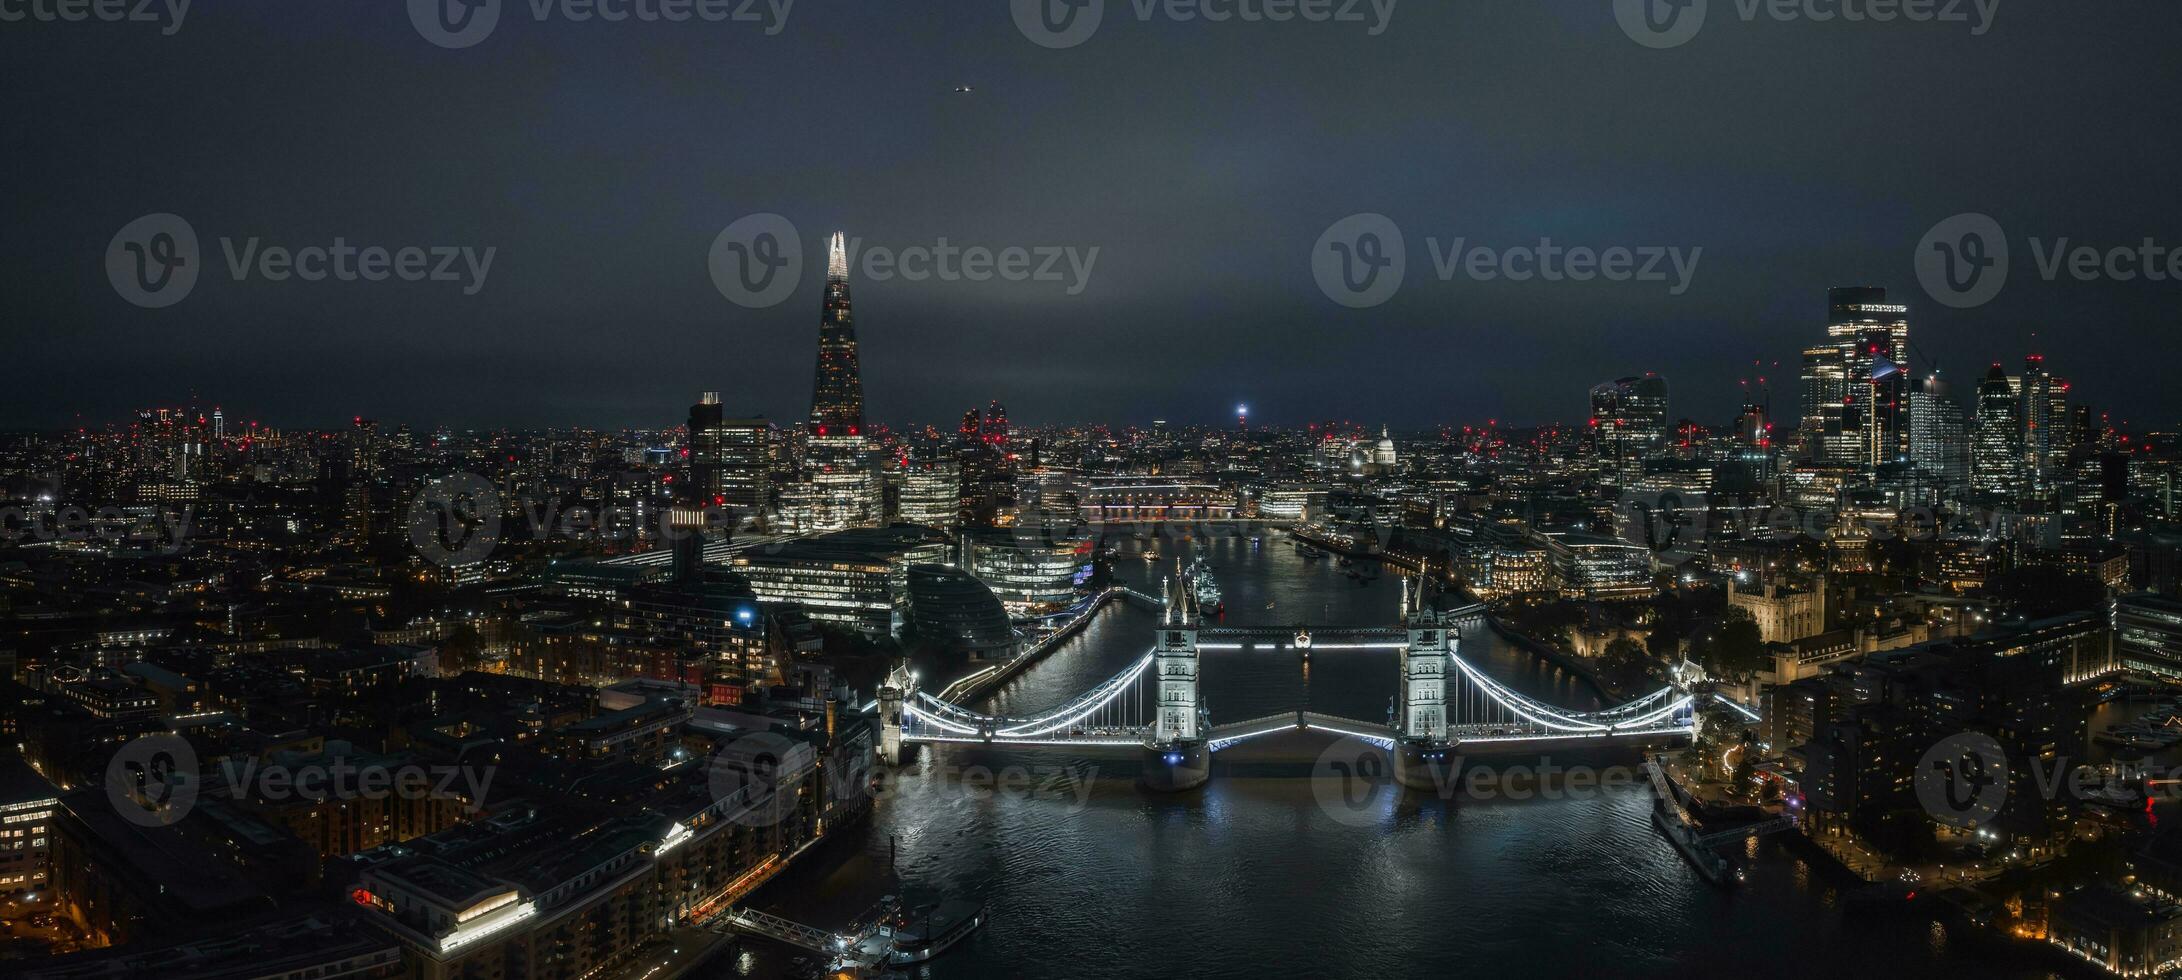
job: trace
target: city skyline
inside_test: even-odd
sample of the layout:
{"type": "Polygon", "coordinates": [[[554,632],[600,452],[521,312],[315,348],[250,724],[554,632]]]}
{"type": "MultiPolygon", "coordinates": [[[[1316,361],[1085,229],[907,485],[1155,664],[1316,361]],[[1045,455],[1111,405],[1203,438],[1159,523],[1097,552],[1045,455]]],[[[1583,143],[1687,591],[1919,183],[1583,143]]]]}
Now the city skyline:
{"type": "Polygon", "coordinates": [[[191,0],[0,0],[0,79],[10,92],[0,322],[13,369],[0,402],[0,975],[28,980],[905,980],[1164,980],[1195,976],[2182,979],[2182,342],[2182,184],[2173,179],[2182,4],[1894,0],[939,0],[386,0],[365,4],[196,4],[191,0]]]}

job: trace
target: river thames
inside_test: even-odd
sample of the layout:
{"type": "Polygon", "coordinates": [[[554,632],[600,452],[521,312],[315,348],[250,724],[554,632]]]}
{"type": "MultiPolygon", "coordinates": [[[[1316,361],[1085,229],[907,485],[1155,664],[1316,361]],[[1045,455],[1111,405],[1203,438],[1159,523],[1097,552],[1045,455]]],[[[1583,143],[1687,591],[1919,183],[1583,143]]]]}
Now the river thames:
{"type": "MultiPolygon", "coordinates": [[[[1615,788],[1503,794],[1491,799],[1398,792],[1382,783],[1329,789],[1319,758],[1358,751],[1318,732],[1265,737],[1220,754],[1207,788],[1169,797],[1141,791],[1134,754],[1073,757],[1068,751],[925,747],[888,782],[872,820],[822,845],[755,897],[753,905],[828,929],[842,927],[886,894],[920,904],[958,896],[989,902],[989,925],[915,974],[940,979],[1480,976],[2027,977],[2048,976],[2041,959],[1960,936],[1920,915],[1849,907],[1836,880],[1778,842],[1747,842],[1749,881],[1731,892],[1705,884],[1650,823],[1651,790],[1638,779],[1615,788]],[[995,791],[991,772],[1015,775],[995,791]]],[[[1307,561],[1283,533],[1223,532],[1188,543],[1162,538],[1159,563],[1129,556],[1143,545],[1122,537],[1118,576],[1152,595],[1177,556],[1201,548],[1227,596],[1226,626],[1393,626],[1401,593],[1392,571],[1372,583],[1352,580],[1333,558],[1307,561]]],[[[1384,719],[1396,685],[1394,651],[1322,651],[1307,665],[1289,654],[1216,651],[1203,654],[1203,687],[1215,724],[1306,708],[1361,719],[1384,719]]],[[[1156,613],[1135,603],[1111,602],[1085,630],[979,705],[987,713],[1024,716],[1059,706],[1149,651],[1156,613]]],[[[1477,627],[1464,631],[1459,654],[1527,694],[1577,709],[1599,706],[1588,684],[1477,627]]],[[[715,956],[700,977],[793,977],[793,950],[756,942],[715,956]]],[[[1555,765],[1636,766],[1637,754],[1558,758],[1555,765]]]]}

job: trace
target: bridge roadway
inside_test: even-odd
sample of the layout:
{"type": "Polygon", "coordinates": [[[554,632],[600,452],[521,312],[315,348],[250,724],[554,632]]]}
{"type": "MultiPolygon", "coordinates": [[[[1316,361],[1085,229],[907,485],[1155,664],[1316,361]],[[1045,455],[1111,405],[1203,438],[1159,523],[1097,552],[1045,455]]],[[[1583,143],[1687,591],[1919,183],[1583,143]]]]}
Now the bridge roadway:
{"type": "MultiPolygon", "coordinates": [[[[1204,627],[1197,630],[1198,650],[1245,650],[1254,649],[1293,650],[1301,647],[1297,640],[1307,634],[1311,650],[1401,649],[1408,644],[1408,629],[1398,627],[1319,628],[1303,625],[1288,627],[1204,627]]],[[[1449,612],[1456,629],[1482,623],[1486,609],[1481,603],[1449,612]]]]}

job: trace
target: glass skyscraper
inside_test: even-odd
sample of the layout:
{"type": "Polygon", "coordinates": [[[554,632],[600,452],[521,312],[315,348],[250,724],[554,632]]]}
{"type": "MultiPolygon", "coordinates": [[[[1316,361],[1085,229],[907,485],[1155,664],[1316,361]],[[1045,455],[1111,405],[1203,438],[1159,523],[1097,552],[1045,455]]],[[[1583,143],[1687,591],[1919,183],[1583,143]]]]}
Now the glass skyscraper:
{"type": "Polygon", "coordinates": [[[838,231],[831,237],[803,480],[784,497],[784,511],[798,530],[811,531],[873,526],[883,520],[883,490],[871,464],[864,434],[864,405],[844,238],[838,231]]]}

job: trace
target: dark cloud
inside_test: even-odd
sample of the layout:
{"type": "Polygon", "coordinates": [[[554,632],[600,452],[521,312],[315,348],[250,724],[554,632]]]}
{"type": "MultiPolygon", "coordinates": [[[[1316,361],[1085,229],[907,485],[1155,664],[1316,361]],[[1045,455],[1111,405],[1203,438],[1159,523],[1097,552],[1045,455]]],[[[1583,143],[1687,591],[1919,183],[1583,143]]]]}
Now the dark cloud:
{"type": "Polygon", "coordinates": [[[2025,254],[1997,303],[1949,311],[1920,294],[1909,253],[1928,227],[1960,211],[1993,213],[2013,235],[2132,246],[2148,235],[2182,246],[2171,117],[2182,9],[2170,4],[2003,4],[1984,37],[1959,24],[1744,23],[1724,0],[1687,47],[1650,51],[1622,36],[1606,3],[1400,3],[1381,37],[1353,25],[1139,22],[1123,0],[1083,47],[1049,51],[1020,37],[1002,4],[799,0],[778,37],[745,25],[533,22],[527,0],[509,0],[493,37],[459,52],[424,43],[398,4],[197,5],[172,38],[130,24],[0,24],[0,76],[9,92],[7,234],[0,237],[0,325],[16,362],[0,425],[53,425],[198,394],[287,425],[353,416],[484,425],[671,425],[695,391],[724,388],[737,408],[793,419],[806,411],[818,307],[815,258],[798,297],[752,312],[723,301],[705,272],[711,238],[737,216],[768,210],[792,217],[809,243],[836,226],[874,243],[1098,246],[1095,277],[1078,297],[1040,283],[857,282],[871,411],[892,424],[945,420],[997,396],[1022,420],[1218,419],[1246,398],[1270,424],[1333,416],[1412,424],[1573,418],[1592,381],[1649,369],[1674,379],[1676,413],[1724,419],[1751,361],[1782,361],[1781,381],[1821,329],[1827,285],[1881,283],[1912,304],[1922,351],[1959,374],[2042,347],[2085,399],[2145,424],[2171,424],[2177,283],[2042,283],[2025,254]],[[177,307],[143,311],[107,286],[101,258],[115,229],[158,210],[185,215],[216,262],[221,235],[286,244],[470,244],[498,249],[488,286],[475,297],[437,283],[232,283],[214,271],[177,307]],[[1536,243],[1702,246],[1702,267],[1684,296],[1647,284],[1427,281],[1426,235],[1500,247],[1536,243]],[[1307,253],[1329,223],[1363,210],[1393,216],[1411,239],[1411,280],[1391,304],[1360,312],[1333,305],[1313,286],[1307,253]]]}

